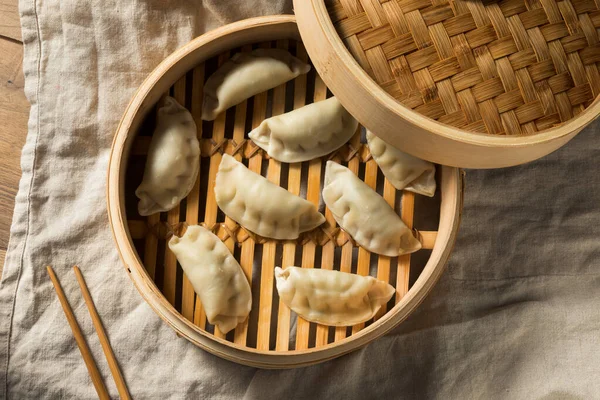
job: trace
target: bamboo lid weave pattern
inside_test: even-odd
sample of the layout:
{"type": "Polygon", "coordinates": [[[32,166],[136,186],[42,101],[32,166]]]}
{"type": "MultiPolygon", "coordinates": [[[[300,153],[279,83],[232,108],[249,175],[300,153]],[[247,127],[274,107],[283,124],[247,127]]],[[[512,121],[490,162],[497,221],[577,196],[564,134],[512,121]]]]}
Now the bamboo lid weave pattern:
{"type": "Polygon", "coordinates": [[[600,42],[598,32],[600,25],[600,1],[586,0],[504,0],[498,1],[428,0],[326,0],[327,9],[337,31],[348,49],[364,70],[388,93],[404,105],[431,119],[469,131],[505,135],[530,134],[560,125],[576,116],[589,106],[600,92],[600,42]]]}

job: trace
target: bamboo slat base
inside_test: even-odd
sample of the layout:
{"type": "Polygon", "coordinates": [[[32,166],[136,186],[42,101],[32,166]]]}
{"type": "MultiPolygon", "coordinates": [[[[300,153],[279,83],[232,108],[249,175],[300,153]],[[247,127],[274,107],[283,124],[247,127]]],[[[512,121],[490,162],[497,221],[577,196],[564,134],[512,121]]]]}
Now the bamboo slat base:
{"type": "Polygon", "coordinates": [[[242,363],[266,368],[299,366],[326,360],[363,345],[389,330],[407,316],[425,296],[442,272],[456,235],[462,204],[462,177],[457,169],[441,166],[437,172],[438,191],[433,199],[395,190],[385,178],[370,155],[361,126],[349,143],[330,155],[310,162],[289,164],[274,160],[247,138],[247,133],[264,119],[331,96],[323,82],[313,69],[310,73],[243,102],[210,122],[200,120],[203,84],[213,71],[237,51],[249,52],[257,46],[286,48],[298,57],[308,61],[308,56],[297,35],[292,17],[279,16],[245,21],[233,26],[234,34],[215,31],[213,40],[201,37],[189,45],[197,52],[221,38],[220,51],[214,51],[196,63],[185,58],[196,54],[185,47],[177,59],[188,63],[179,75],[167,75],[177,67],[159,66],[140,89],[126,113],[115,139],[109,171],[108,198],[111,223],[119,250],[131,278],[142,295],[161,317],[183,336],[203,348],[225,358],[242,363]],[[354,327],[336,328],[309,323],[298,317],[279,301],[273,274],[274,267],[292,265],[313,268],[325,268],[375,276],[397,287],[397,296],[372,320],[354,327]],[[214,194],[214,181],[223,153],[231,154],[251,169],[284,188],[313,202],[326,217],[326,223],[292,241],[273,240],[255,235],[224,215],[217,206],[214,194]],[[173,96],[192,113],[197,125],[201,148],[200,174],[191,193],[175,210],[146,217],[139,216],[134,191],[141,181],[150,139],[153,130],[156,100],[166,93],[173,96]],[[200,301],[166,243],[173,233],[182,235],[187,226],[200,223],[220,237],[240,264],[252,286],[253,304],[249,319],[225,335],[208,322],[200,301]],[[382,257],[362,249],[338,226],[321,199],[325,163],[329,158],[347,166],[376,191],[380,193],[422,240],[424,249],[412,256],[382,257]],[[249,25],[261,40],[228,40],[238,32],[243,32],[249,25]],[[282,40],[264,41],[268,36],[282,40]],[[281,35],[281,24],[287,27],[281,35]]]}
{"type": "MultiPolygon", "coordinates": [[[[360,126],[350,143],[330,155],[310,162],[291,164],[281,163],[271,158],[248,138],[246,126],[255,127],[264,119],[328,97],[327,87],[314,71],[268,92],[259,94],[218,117],[214,122],[203,122],[200,118],[201,105],[193,103],[202,100],[195,93],[214,69],[228,59],[232,53],[227,52],[198,66],[175,83],[168,92],[191,111],[199,128],[198,136],[202,144],[200,175],[191,195],[172,211],[143,218],[136,211],[137,199],[133,192],[141,180],[141,173],[151,138],[153,115],[149,117],[134,142],[130,163],[132,173],[127,176],[126,195],[130,231],[138,252],[154,276],[154,281],[165,297],[184,317],[209,333],[240,345],[263,350],[275,350],[278,335],[287,337],[287,346],[280,344],[279,350],[307,349],[322,346],[358,332],[373,321],[349,328],[343,334],[335,335],[335,328],[307,322],[289,312],[280,318],[292,318],[281,323],[289,330],[284,333],[279,325],[279,307],[287,307],[279,302],[273,275],[274,266],[298,265],[307,268],[322,268],[335,269],[378,277],[399,288],[394,304],[409,290],[411,255],[392,258],[373,254],[355,244],[351,237],[339,227],[321,200],[322,180],[326,160],[333,159],[349,167],[370,186],[381,194],[403,217],[407,226],[413,226],[415,195],[393,189],[371,157],[360,126]],[[274,240],[256,235],[225,216],[218,208],[214,194],[214,181],[223,153],[232,154],[255,172],[261,173],[271,181],[312,201],[328,218],[325,224],[293,241],[274,240]],[[255,301],[248,321],[226,336],[208,322],[200,302],[166,242],[173,234],[182,235],[189,224],[201,223],[223,240],[243,267],[252,285],[255,301]],[[294,247],[294,255],[288,254],[287,264],[283,263],[283,253],[290,245],[294,247]],[[351,253],[341,266],[342,250],[346,246],[351,253]]],[[[243,47],[242,51],[250,51],[256,46],[286,48],[301,59],[309,60],[301,42],[278,41],[243,47]]],[[[417,225],[416,234],[421,235],[425,251],[433,249],[437,232],[429,230],[420,232],[417,225]]],[[[427,206],[439,208],[439,196],[433,201],[427,201],[427,206]]],[[[414,267],[417,272],[423,269],[425,259],[414,267]]],[[[439,224],[435,221],[428,221],[430,227],[439,224]]]]}

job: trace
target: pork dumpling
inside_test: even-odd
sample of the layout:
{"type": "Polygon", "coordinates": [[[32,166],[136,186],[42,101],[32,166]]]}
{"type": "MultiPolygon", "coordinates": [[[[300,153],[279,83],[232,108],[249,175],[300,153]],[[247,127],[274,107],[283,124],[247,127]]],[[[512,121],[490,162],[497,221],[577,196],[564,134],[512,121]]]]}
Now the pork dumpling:
{"type": "Polygon", "coordinates": [[[396,189],[409,191],[431,197],[434,196],[436,188],[435,173],[435,165],[403,152],[379,138],[369,131],[367,131],[366,135],[370,151],[373,158],[379,166],[385,176],[396,189]]]}
{"type": "Polygon", "coordinates": [[[188,195],[192,189],[198,174],[200,165],[200,146],[197,136],[196,125],[192,116],[187,109],[178,104],[174,98],[166,97],[162,106],[158,108],[155,129],[150,144],[142,181],[135,193],[140,200],[138,204],[139,215],[145,216],[160,212],[169,211],[178,205],[180,201],[188,195]]]}
{"type": "Polygon", "coordinates": [[[332,161],[328,161],[326,167],[324,187],[322,192],[324,201],[338,223],[359,245],[372,252],[391,257],[414,252],[421,248],[421,243],[414,236],[412,232],[383,198],[347,168],[332,161]]]}
{"type": "Polygon", "coordinates": [[[200,298],[209,322],[217,326],[222,333],[227,333],[248,317],[252,303],[251,289],[247,279],[239,264],[232,255],[226,246],[216,235],[199,225],[188,226],[185,234],[181,237],[173,236],[168,243],[170,249],[175,255],[196,292],[200,298]]]}
{"type": "Polygon", "coordinates": [[[331,270],[308,268],[308,269],[289,266],[284,270],[278,267],[275,268],[276,285],[281,301],[305,320],[331,326],[349,326],[358,324],[369,320],[378,312],[382,305],[386,304],[394,294],[395,290],[390,284],[369,276],[364,276],[331,270]]]}
{"type": "Polygon", "coordinates": [[[217,174],[215,186],[215,195],[217,204],[226,215],[247,229],[261,236],[277,239],[297,239],[300,233],[314,229],[325,221],[325,217],[319,213],[315,206],[310,202],[289,192],[258,174],[251,171],[231,156],[224,154],[217,174]]]}
{"type": "Polygon", "coordinates": [[[268,90],[306,73],[310,70],[310,66],[292,55],[288,51],[280,49],[257,49],[249,53],[236,53],[209,77],[204,87],[204,94],[202,120],[214,120],[218,114],[250,97],[268,90]]]}
{"type": "Polygon", "coordinates": [[[352,137],[356,130],[358,123],[344,108],[334,96],[326,100],[313,103],[287,113],[266,119],[256,128],[249,133],[249,137],[259,146],[265,150],[272,158],[284,162],[300,162],[309,160],[329,154],[343,145],[352,137]]]}

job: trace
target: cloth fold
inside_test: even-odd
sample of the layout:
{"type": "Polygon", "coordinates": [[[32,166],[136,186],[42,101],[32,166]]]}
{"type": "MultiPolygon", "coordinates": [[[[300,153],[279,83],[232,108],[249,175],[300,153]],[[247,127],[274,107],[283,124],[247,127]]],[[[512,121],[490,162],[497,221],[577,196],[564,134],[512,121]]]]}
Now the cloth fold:
{"type": "Polygon", "coordinates": [[[112,136],[124,109],[142,79],[169,53],[205,31],[234,20],[262,14],[291,12],[291,1],[280,0],[226,1],[20,0],[25,57],[26,94],[32,105],[27,141],[22,156],[23,175],[16,201],[10,243],[0,288],[0,398],[93,398],[97,397],[43,266],[53,264],[76,314],[112,396],[118,395],[70,267],[78,262],[90,288],[133,398],[317,398],[507,398],[580,399],[598,397],[600,369],[600,248],[598,241],[600,230],[600,141],[596,140],[600,125],[594,122],[565,147],[537,162],[500,170],[468,171],[463,219],[459,238],[445,274],[426,300],[407,321],[386,336],[349,355],[312,367],[282,371],[262,370],[241,366],[211,355],[180,338],[151,310],[134,288],[120,262],[108,226],[105,201],[106,169],[112,136]]]}

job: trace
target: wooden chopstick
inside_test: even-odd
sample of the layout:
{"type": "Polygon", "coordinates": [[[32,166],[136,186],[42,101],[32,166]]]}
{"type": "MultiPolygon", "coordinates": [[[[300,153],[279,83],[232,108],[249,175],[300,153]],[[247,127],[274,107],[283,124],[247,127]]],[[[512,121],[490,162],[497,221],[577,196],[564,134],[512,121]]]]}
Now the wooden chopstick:
{"type": "Polygon", "coordinates": [[[95,362],[78,323],[59,282],[51,266],[46,267],[64,312],[87,368],[88,372],[100,399],[110,399],[108,392],[95,362]]]}
{"type": "Polygon", "coordinates": [[[81,271],[78,266],[74,266],[73,268],[80,287],[94,326],[96,330],[101,345],[105,355],[119,394],[122,399],[131,399],[130,395],[110,344],[105,330],[92,298],[81,271]]]}

